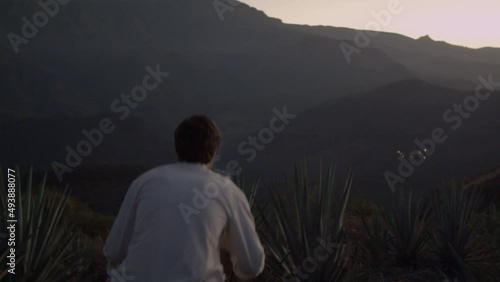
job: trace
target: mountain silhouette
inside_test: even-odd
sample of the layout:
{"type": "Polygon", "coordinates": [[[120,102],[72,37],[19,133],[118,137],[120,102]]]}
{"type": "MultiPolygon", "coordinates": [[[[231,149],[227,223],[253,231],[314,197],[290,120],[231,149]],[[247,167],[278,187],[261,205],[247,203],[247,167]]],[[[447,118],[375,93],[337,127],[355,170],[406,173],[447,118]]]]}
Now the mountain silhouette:
{"type": "MultiPolygon", "coordinates": [[[[15,162],[49,168],[54,161],[64,159],[67,145],[74,146],[83,138],[81,130],[95,127],[103,117],[113,116],[117,127],[84,162],[102,164],[152,165],[173,160],[172,132],[180,120],[195,113],[210,115],[219,124],[224,133],[223,159],[243,159],[236,146],[268,123],[273,109],[285,107],[299,117],[250,163],[243,167],[256,173],[272,174],[305,155],[313,157],[334,157],[342,164],[351,165],[359,177],[358,188],[370,191],[370,187],[384,185],[383,172],[397,166],[396,150],[410,151],[415,138],[427,138],[435,127],[449,127],[442,119],[443,112],[473,93],[479,76],[497,75],[500,68],[500,48],[471,49],[437,41],[425,36],[417,40],[395,33],[380,33],[348,63],[340,47],[342,43],[355,45],[354,38],[360,31],[344,28],[287,24],[243,3],[223,15],[222,21],[210,0],[90,0],[69,2],[25,44],[19,45],[17,55],[7,36],[0,38],[0,130],[9,138],[2,138],[0,164],[5,165],[15,162]],[[118,121],[111,104],[143,81],[148,66],[170,73],[124,121],[118,121]]],[[[498,96],[492,95],[457,131],[449,132],[449,139],[405,185],[430,185],[448,176],[468,177],[498,165],[498,131],[498,96]]],[[[4,2],[0,32],[22,34],[24,17],[28,18],[41,9],[34,1],[4,2]]]]}

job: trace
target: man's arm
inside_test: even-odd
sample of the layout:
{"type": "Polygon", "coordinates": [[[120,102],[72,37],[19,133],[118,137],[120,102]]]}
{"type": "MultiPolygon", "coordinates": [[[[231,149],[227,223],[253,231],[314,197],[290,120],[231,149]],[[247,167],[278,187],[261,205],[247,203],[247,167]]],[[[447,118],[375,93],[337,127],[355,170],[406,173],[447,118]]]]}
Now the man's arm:
{"type": "Polygon", "coordinates": [[[137,202],[137,198],[140,187],[134,182],[129,188],[110,232],[107,238],[106,243],[103,249],[103,252],[108,262],[108,275],[112,268],[116,268],[124,259],[127,253],[127,248],[133,234],[135,222],[137,202]]]}
{"type": "Polygon", "coordinates": [[[258,276],[264,268],[265,254],[256,230],[253,216],[250,209],[248,201],[242,191],[237,192],[234,200],[231,204],[232,208],[232,212],[229,217],[227,229],[228,233],[227,244],[227,248],[230,254],[234,272],[237,277],[243,280],[249,280],[258,276]]]}

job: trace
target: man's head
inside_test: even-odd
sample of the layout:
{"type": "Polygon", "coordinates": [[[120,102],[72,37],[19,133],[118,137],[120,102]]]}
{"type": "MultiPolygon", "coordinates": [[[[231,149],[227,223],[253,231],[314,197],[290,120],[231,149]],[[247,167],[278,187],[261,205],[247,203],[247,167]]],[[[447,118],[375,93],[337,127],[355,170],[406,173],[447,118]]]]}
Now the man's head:
{"type": "Polygon", "coordinates": [[[196,115],[182,121],[175,131],[175,147],[177,155],[179,161],[183,162],[209,164],[212,162],[216,154],[216,152],[221,140],[221,135],[218,127],[212,120],[205,116],[201,115],[196,115]]]}

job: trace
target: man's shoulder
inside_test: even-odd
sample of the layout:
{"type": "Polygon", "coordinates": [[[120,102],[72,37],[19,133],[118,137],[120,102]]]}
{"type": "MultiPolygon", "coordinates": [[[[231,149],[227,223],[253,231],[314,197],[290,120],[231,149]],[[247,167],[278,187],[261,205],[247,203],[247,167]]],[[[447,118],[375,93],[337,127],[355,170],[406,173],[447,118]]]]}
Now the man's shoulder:
{"type": "Polygon", "coordinates": [[[175,164],[165,164],[167,165],[162,165],[148,170],[140,175],[134,180],[133,184],[144,184],[144,183],[153,179],[160,179],[163,177],[167,177],[170,171],[174,170],[175,168],[175,164]]]}
{"type": "Polygon", "coordinates": [[[236,200],[234,199],[240,200],[246,197],[244,193],[233,181],[229,175],[218,173],[220,172],[209,171],[209,176],[210,182],[215,183],[218,187],[222,188],[223,194],[227,196],[227,197],[232,200],[236,200]]]}

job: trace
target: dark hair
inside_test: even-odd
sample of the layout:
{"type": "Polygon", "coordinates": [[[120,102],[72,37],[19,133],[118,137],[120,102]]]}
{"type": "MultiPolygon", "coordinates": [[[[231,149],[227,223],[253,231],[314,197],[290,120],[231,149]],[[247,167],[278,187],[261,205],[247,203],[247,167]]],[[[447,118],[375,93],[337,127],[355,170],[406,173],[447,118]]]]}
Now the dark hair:
{"type": "Polygon", "coordinates": [[[208,117],[201,115],[196,115],[182,121],[175,131],[175,148],[179,162],[199,163],[208,164],[214,157],[221,140],[221,135],[218,126],[208,117]]]}

